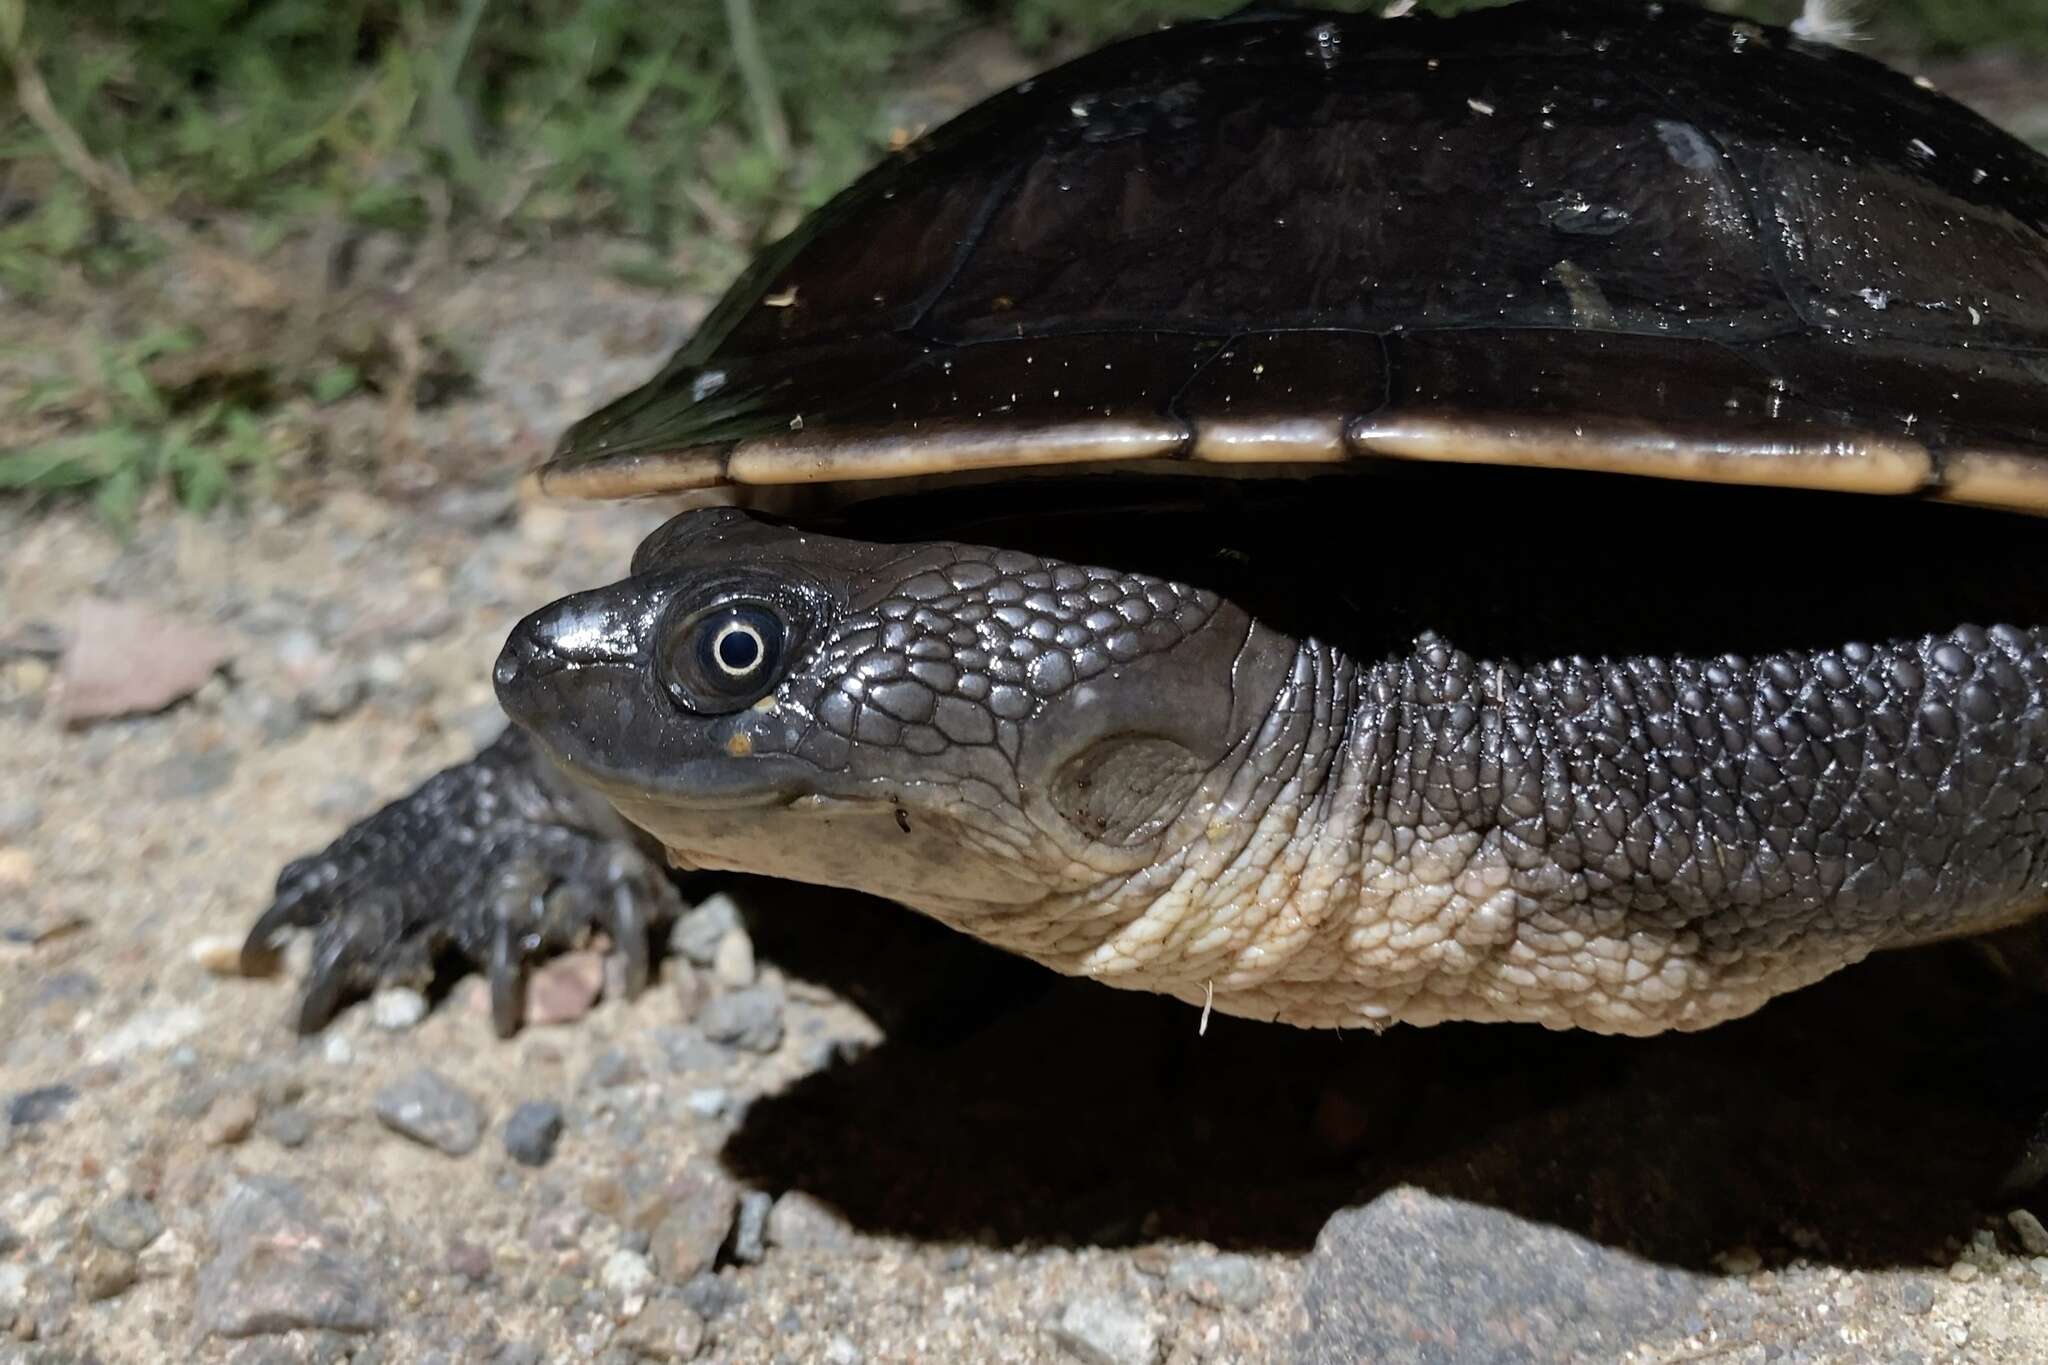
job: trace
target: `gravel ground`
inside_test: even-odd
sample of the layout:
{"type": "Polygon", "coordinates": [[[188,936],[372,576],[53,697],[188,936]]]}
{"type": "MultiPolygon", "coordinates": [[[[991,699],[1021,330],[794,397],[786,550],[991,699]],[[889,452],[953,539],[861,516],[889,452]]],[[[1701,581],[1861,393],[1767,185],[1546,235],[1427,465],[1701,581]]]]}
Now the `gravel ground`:
{"type": "MultiPolygon", "coordinates": [[[[125,543],[79,513],[0,510],[0,1361],[721,1362],[1659,1361],[2035,1362],[2048,1355],[2048,1206],[2043,1004],[1962,945],[1874,961],[1737,1024],[1694,1037],[1613,1041],[1493,1026],[1340,1037],[1255,1026],[1050,977],[874,901],[737,878],[694,883],[659,985],[630,1003],[606,993],[599,954],[572,954],[541,985],[557,1023],[496,1041],[473,979],[368,1000],[309,1040],[288,1027],[299,960],[268,980],[220,972],[282,863],[496,732],[486,668],[513,619],[549,597],[613,577],[659,507],[547,508],[491,486],[433,490],[401,503],[338,487],[300,510],[152,521],[125,543]],[[84,603],[103,598],[223,634],[227,668],[162,714],[64,728],[53,658],[84,603]]],[[[478,391],[422,421],[421,444],[533,453],[598,399],[636,381],[680,336],[698,309],[606,282],[570,253],[481,266],[439,320],[476,346],[478,391]]]]}

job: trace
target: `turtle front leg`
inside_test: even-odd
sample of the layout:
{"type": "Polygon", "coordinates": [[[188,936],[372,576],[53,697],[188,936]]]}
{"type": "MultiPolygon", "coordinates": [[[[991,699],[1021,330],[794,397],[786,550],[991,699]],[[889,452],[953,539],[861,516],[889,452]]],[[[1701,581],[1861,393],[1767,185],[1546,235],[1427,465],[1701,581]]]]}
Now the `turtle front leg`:
{"type": "Polygon", "coordinates": [[[250,930],[242,951],[245,965],[253,969],[270,955],[282,930],[312,929],[315,948],[296,1023],[302,1033],[321,1030],[344,1003],[384,984],[425,985],[450,957],[488,972],[494,1026],[503,1037],[519,1028],[526,965],[569,949],[594,928],[607,932],[626,959],[629,993],[644,987],[651,970],[650,926],[680,908],[674,885],[631,828],[604,803],[566,783],[523,733],[511,728],[471,761],[448,769],[348,829],[323,851],[290,862],[280,874],[272,903],[250,930]]]}

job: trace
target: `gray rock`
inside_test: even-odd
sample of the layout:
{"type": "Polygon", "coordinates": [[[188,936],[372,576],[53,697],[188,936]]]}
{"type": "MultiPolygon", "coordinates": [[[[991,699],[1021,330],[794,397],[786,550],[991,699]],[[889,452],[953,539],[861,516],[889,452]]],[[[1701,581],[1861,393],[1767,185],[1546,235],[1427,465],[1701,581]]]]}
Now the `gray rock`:
{"type": "Polygon", "coordinates": [[[564,1127],[564,1112],[561,1105],[552,1101],[526,1101],[518,1105],[507,1119],[501,1134],[503,1144],[508,1154],[521,1164],[534,1167],[544,1166],[552,1157],[564,1127]]]}
{"type": "Polygon", "coordinates": [[[720,942],[729,931],[742,928],[738,904],[729,894],[721,892],[708,898],[679,917],[670,932],[669,949],[671,953],[684,957],[697,966],[710,968],[714,963],[720,942]]]}
{"type": "Polygon", "coordinates": [[[615,1303],[621,1303],[636,1296],[644,1296],[656,1283],[654,1272],[646,1256],[628,1248],[619,1248],[610,1253],[600,1269],[599,1283],[615,1303]]]}
{"type": "Polygon", "coordinates": [[[360,671],[347,668],[337,668],[316,679],[298,695],[298,705],[303,714],[311,718],[330,721],[342,719],[357,710],[369,695],[370,685],[368,678],[360,671]]]}
{"type": "Polygon", "coordinates": [[[49,975],[38,983],[31,999],[36,1007],[91,999],[101,994],[101,987],[97,979],[85,972],[77,970],[64,970],[49,975]]]}
{"type": "Polygon", "coordinates": [[[138,1277],[136,1257],[129,1252],[106,1246],[95,1245],[89,1248],[79,1265],[77,1284],[80,1291],[88,1301],[98,1302],[116,1297],[134,1285],[138,1277]]]}
{"type": "Polygon", "coordinates": [[[306,718],[295,700],[264,693],[254,693],[247,696],[243,704],[244,714],[266,744],[281,744],[294,738],[306,729],[306,718]]]}
{"type": "Polygon", "coordinates": [[[1921,1280],[1909,1280],[1900,1287],[1900,1302],[1902,1310],[1909,1315],[1917,1316],[1924,1315],[1932,1309],[1936,1297],[1932,1286],[1921,1280]]]}
{"type": "Polygon", "coordinates": [[[710,1087],[692,1090],[685,1097],[685,1105],[692,1115],[707,1120],[719,1118],[730,1109],[732,1101],[731,1092],[722,1087],[710,1087]]]}
{"type": "Polygon", "coordinates": [[[671,1188],[668,1207],[651,1232],[649,1249],[652,1260],[663,1277],[673,1283],[682,1283],[711,1268],[733,1225],[739,1201],[735,1187],[719,1173],[692,1166],[671,1188]]]}
{"type": "Polygon", "coordinates": [[[1412,1187],[1395,1187],[1362,1208],[1342,1210],[1327,1222],[1305,1264],[1305,1323],[1286,1358],[1298,1365],[1333,1365],[1367,1359],[1392,1365],[1455,1365],[1474,1360],[1509,1360],[1533,1364],[1622,1358],[1639,1339],[1679,1321],[1704,1298],[1709,1283],[1700,1276],[1650,1263],[1552,1226],[1528,1222],[1501,1210],[1439,1197],[1412,1187]]]}
{"type": "Polygon", "coordinates": [[[771,1052],[780,1045],[784,1032],[784,1000],[780,990],[763,985],[731,992],[712,999],[699,1014],[697,1024],[710,1040],[761,1053],[771,1052]]]}
{"type": "Polygon", "coordinates": [[[693,1311],[707,1321],[711,1321],[745,1301],[747,1295],[742,1287],[730,1279],[706,1271],[695,1276],[682,1286],[679,1297],[693,1311]]]}
{"type": "Polygon", "coordinates": [[[388,987],[373,993],[370,1002],[371,1020],[374,1026],[385,1031],[398,1032],[409,1030],[426,1017],[429,1003],[421,992],[405,987],[388,987]]]}
{"type": "Polygon", "coordinates": [[[243,1337],[310,1329],[357,1333],[375,1331],[386,1323],[386,1311],[367,1265],[346,1250],[346,1238],[339,1230],[324,1226],[302,1192],[292,1183],[272,1178],[249,1178],[236,1182],[214,1214],[213,1231],[217,1253],[199,1274],[196,1317],[202,1332],[229,1337],[243,1337]]]}
{"type": "Polygon", "coordinates": [[[594,1059],[583,1081],[587,1088],[605,1089],[631,1083],[641,1079],[642,1073],[638,1061],[620,1049],[607,1049],[594,1059]]]}
{"type": "Polygon", "coordinates": [[[259,1122],[259,1131],[283,1148],[298,1148],[310,1138],[313,1125],[310,1116],[302,1109],[294,1105],[288,1105],[265,1114],[259,1122]]]}
{"type": "Polygon", "coordinates": [[[758,1263],[765,1256],[767,1220],[775,1202],[772,1196],[763,1191],[747,1190],[741,1194],[731,1242],[731,1253],[734,1260],[744,1264],[758,1263]]]}
{"type": "Polygon", "coordinates": [[[18,841],[31,833],[40,825],[43,818],[42,808],[36,801],[26,797],[0,797],[0,842],[18,841]]]}
{"type": "Polygon", "coordinates": [[[378,1091],[373,1102],[376,1116],[388,1129],[453,1156],[463,1155],[476,1148],[484,1129],[484,1115],[476,1101],[446,1078],[427,1068],[422,1068],[378,1091]]]}
{"type": "Polygon", "coordinates": [[[768,1243],[788,1249],[835,1251],[849,1248],[854,1240],[852,1231],[837,1211],[813,1196],[800,1190],[790,1190],[776,1199],[765,1220],[764,1232],[768,1243]]]}
{"type": "Polygon", "coordinates": [[[1166,1284],[1205,1306],[1243,1310],[1255,1307],[1265,1299],[1265,1283],[1258,1264],[1249,1257],[1232,1254],[1193,1254],[1176,1258],[1167,1270],[1166,1284]]]}
{"type": "MultiPolygon", "coordinates": [[[[7,1256],[25,1244],[25,1239],[10,1225],[0,1219],[0,1256],[7,1256]]],[[[6,1129],[0,1129],[0,1133],[4,1133],[6,1129]]]]}
{"type": "Polygon", "coordinates": [[[1090,1365],[1151,1365],[1159,1358],[1159,1337],[1138,1304],[1110,1297],[1085,1297],[1067,1303],[1051,1327],[1053,1336],[1063,1349],[1090,1365]]]}
{"type": "Polygon", "coordinates": [[[703,1318],[678,1299],[656,1298],[647,1303],[641,1313],[620,1329],[615,1340],[639,1358],[657,1361],[688,1361],[696,1358],[703,1348],[705,1332],[703,1318]]]}
{"type": "Polygon", "coordinates": [[[662,1026],[652,1031],[652,1039],[661,1050],[671,1071],[682,1074],[721,1072],[733,1059],[734,1053],[730,1047],[712,1042],[696,1026],[662,1026]]]}
{"type": "Polygon", "coordinates": [[[131,1253],[141,1251],[162,1234],[164,1227],[161,1217],[149,1201],[131,1196],[116,1199],[96,1209],[87,1220],[95,1238],[108,1248],[131,1253]]]}
{"type": "Polygon", "coordinates": [[[2035,1214],[2025,1208],[2014,1208],[2007,1214],[2007,1222],[2019,1244],[2030,1256],[2048,1255],[2048,1229],[2035,1214]]]}
{"type": "Polygon", "coordinates": [[[45,1122],[61,1113],[78,1098],[74,1087],[61,1083],[17,1092],[9,1096],[7,1103],[7,1115],[10,1125],[25,1127],[45,1122]]]}
{"type": "Polygon", "coordinates": [[[19,1264],[0,1263],[0,1328],[10,1324],[28,1303],[29,1276],[27,1267],[19,1264]]]}
{"type": "Polygon", "coordinates": [[[216,747],[200,751],[177,753],[150,768],[142,781],[147,794],[161,800],[189,800],[214,793],[230,783],[237,766],[238,756],[234,750],[224,747],[216,747]]]}
{"type": "Polygon", "coordinates": [[[750,937],[743,928],[735,927],[728,930],[722,935],[714,952],[711,972],[720,984],[731,989],[745,988],[754,984],[757,972],[754,948],[750,937]]]}

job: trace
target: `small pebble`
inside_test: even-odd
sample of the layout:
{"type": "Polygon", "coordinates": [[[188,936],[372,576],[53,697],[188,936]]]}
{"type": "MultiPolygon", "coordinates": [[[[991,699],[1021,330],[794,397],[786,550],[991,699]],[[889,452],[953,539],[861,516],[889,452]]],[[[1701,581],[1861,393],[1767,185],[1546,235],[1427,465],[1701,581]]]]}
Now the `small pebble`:
{"type": "Polygon", "coordinates": [[[1087,1297],[1068,1302],[1052,1326],[1054,1339],[1067,1351],[1090,1365],[1152,1365],[1158,1358],[1159,1337],[1139,1307],[1123,1300],[1105,1297],[1087,1297]]]}
{"type": "Polygon", "coordinates": [[[828,1365],[860,1365],[862,1357],[858,1347],[848,1338],[842,1335],[836,1335],[827,1342],[824,1352],[824,1359],[828,1365]]]}
{"type": "Polygon", "coordinates": [[[711,983],[707,973],[680,959],[672,959],[667,966],[669,985],[675,999],[679,1018],[686,1022],[694,1020],[712,994],[711,983]]]}
{"type": "Polygon", "coordinates": [[[428,1010],[428,1001],[419,991],[400,986],[381,989],[375,992],[370,999],[371,1021],[376,1028],[391,1032],[402,1032],[412,1028],[425,1018],[428,1010]]]}
{"type": "Polygon", "coordinates": [[[501,1136],[506,1151],[516,1162],[533,1167],[544,1166],[552,1157],[564,1128],[565,1118],[562,1106],[552,1101],[531,1100],[520,1103],[505,1121],[501,1136]]]}
{"type": "Polygon", "coordinates": [[[737,1190],[724,1176],[694,1166],[686,1170],[673,1191],[666,1211],[655,1225],[650,1236],[650,1256],[664,1279],[679,1284],[712,1267],[732,1228],[739,1203],[737,1190]]]}
{"type": "Polygon", "coordinates": [[[481,1139],[485,1118],[475,1099],[433,1070],[422,1068],[378,1091],[374,1101],[375,1116],[389,1129],[455,1157],[473,1150],[481,1139]]]}
{"type": "Polygon", "coordinates": [[[0,1263],[0,1328],[10,1323],[28,1303],[28,1272],[26,1266],[10,1263],[0,1263]]]}
{"type": "Polygon", "coordinates": [[[1900,1291],[1900,1302],[1902,1310],[1910,1315],[1918,1316],[1926,1313],[1932,1308],[1936,1297],[1933,1288],[1922,1280],[1911,1280],[1902,1285],[1900,1291]]]}
{"type": "Polygon", "coordinates": [[[692,1114],[699,1118],[710,1120],[715,1119],[727,1112],[731,1105],[731,1093],[722,1087],[711,1087],[692,1090],[685,1096],[685,1105],[692,1114]]]}
{"type": "Polygon", "coordinates": [[[1258,1264],[1248,1257],[1234,1254],[1196,1254],[1179,1257],[1168,1267],[1166,1284],[1204,1306],[1245,1310],[1255,1307],[1265,1299],[1265,1287],[1258,1264]]]}
{"type": "Polygon", "coordinates": [[[783,1009],[784,1001],[781,992],[769,986],[755,986],[718,996],[709,1002],[698,1015],[697,1024],[709,1039],[759,1053],[773,1052],[780,1044],[784,1033],[783,1009]]]}
{"type": "Polygon", "coordinates": [[[734,1054],[728,1046],[710,1042],[696,1026],[664,1026],[654,1030],[651,1036],[660,1048],[671,1071],[681,1074],[707,1072],[715,1074],[723,1071],[731,1063],[734,1054]]]}
{"type": "Polygon", "coordinates": [[[95,1238],[103,1245],[115,1250],[132,1253],[141,1251],[162,1235],[164,1224],[156,1209],[149,1201],[132,1196],[124,1196],[99,1207],[87,1219],[95,1238]]]}
{"type": "Polygon", "coordinates": [[[101,1301],[115,1297],[134,1285],[138,1276],[136,1257],[129,1252],[105,1246],[94,1246],[86,1253],[79,1266],[79,1287],[89,1301],[101,1301]]]}
{"type": "Polygon", "coordinates": [[[655,1276],[646,1256],[632,1250],[623,1248],[612,1251],[601,1267],[599,1276],[600,1284],[615,1303],[624,1303],[631,1299],[645,1295],[655,1285],[655,1276]]]}
{"type": "Polygon", "coordinates": [[[281,1147],[292,1149],[300,1147],[310,1138],[313,1126],[311,1118],[301,1107],[289,1105],[265,1114],[259,1122],[259,1132],[281,1147]]]}
{"type": "Polygon", "coordinates": [[[613,1048],[600,1053],[592,1062],[584,1082],[587,1088],[608,1089],[640,1081],[644,1074],[638,1060],[624,1050],[613,1048]]]}
{"type": "Polygon", "coordinates": [[[475,1283],[480,1283],[488,1279],[492,1269],[492,1256],[486,1248],[458,1238],[451,1243],[447,1259],[447,1265],[451,1271],[475,1283]]]}
{"type": "Polygon", "coordinates": [[[751,939],[743,928],[735,927],[726,931],[719,941],[714,953],[711,971],[719,983],[731,989],[746,988],[754,983],[757,972],[754,950],[751,939]]]}
{"type": "Polygon", "coordinates": [[[673,1298],[654,1298],[647,1302],[643,1310],[620,1330],[615,1340],[641,1358],[656,1361],[688,1361],[696,1358],[703,1348],[705,1332],[703,1319],[685,1303],[673,1298]]]}
{"type": "Polygon", "coordinates": [[[529,973],[526,983],[524,1017],[529,1026],[571,1023],[586,1016],[601,994],[604,986],[604,958],[594,950],[577,950],[550,960],[529,973]]]}
{"type": "Polygon", "coordinates": [[[317,679],[300,693],[297,702],[302,712],[310,718],[329,721],[343,719],[360,707],[370,692],[370,682],[361,672],[344,669],[333,669],[317,679]]]}
{"type": "Polygon", "coordinates": [[[1949,1278],[1958,1282],[1967,1283],[1976,1280],[1981,1273],[1980,1267],[1971,1261],[1959,1260],[1948,1267],[1949,1278]]]}
{"type": "Polygon", "coordinates": [[[191,800],[213,794],[228,785],[235,773],[238,757],[234,750],[222,746],[201,751],[177,753],[148,769],[142,779],[143,790],[152,797],[163,800],[191,800]]]}
{"type": "Polygon", "coordinates": [[[328,1064],[336,1066],[346,1066],[354,1063],[355,1055],[352,1044],[344,1037],[338,1033],[330,1033],[322,1046],[322,1057],[328,1064]]]}
{"type": "Polygon", "coordinates": [[[801,1190],[790,1190],[777,1198],[766,1217],[764,1230],[767,1243],[794,1250],[843,1250],[853,1243],[853,1234],[838,1212],[815,1197],[801,1190]]]}
{"type": "Polygon", "coordinates": [[[2007,1213],[2007,1222],[2021,1246],[2029,1255],[2048,1255],[2048,1230],[2036,1215],[2024,1208],[2016,1208],[2007,1213]]]}
{"type": "Polygon", "coordinates": [[[243,713],[266,745],[276,745],[290,741],[306,729],[306,717],[295,700],[264,693],[257,693],[247,697],[243,704],[243,713]]]}
{"type": "Polygon", "coordinates": [[[253,1131],[259,1115],[257,1100],[245,1091],[217,1096],[201,1118],[199,1127],[203,1140],[210,1146],[226,1146],[240,1143],[253,1131]]]}
{"type": "Polygon", "coordinates": [[[681,1300],[701,1317],[708,1321],[713,1320],[744,1301],[746,1297],[745,1291],[732,1280],[707,1271],[698,1274],[685,1283],[680,1292],[681,1300]]]}
{"type": "Polygon", "coordinates": [[[347,1239],[322,1224],[304,1193],[292,1182],[270,1177],[246,1177],[235,1182],[213,1215],[212,1236],[218,1252],[198,1277],[195,1316],[200,1330],[230,1337],[270,1335],[306,1328],[359,1334],[383,1327],[387,1313],[372,1266],[348,1250],[347,1239]]]}
{"type": "Polygon", "coordinates": [[[8,1098],[6,1111],[10,1125],[24,1127],[40,1124],[60,1114],[77,1099],[77,1092],[71,1085],[57,1084],[16,1092],[8,1098]]]}
{"type": "Polygon", "coordinates": [[[759,1263],[765,1255],[767,1221],[775,1201],[767,1192],[748,1189],[741,1194],[731,1242],[731,1253],[734,1260],[744,1264],[759,1263]]]}
{"type": "Polygon", "coordinates": [[[742,928],[738,904],[728,893],[720,892],[708,898],[678,918],[669,935],[669,952],[702,967],[713,967],[719,945],[728,931],[742,928]]]}

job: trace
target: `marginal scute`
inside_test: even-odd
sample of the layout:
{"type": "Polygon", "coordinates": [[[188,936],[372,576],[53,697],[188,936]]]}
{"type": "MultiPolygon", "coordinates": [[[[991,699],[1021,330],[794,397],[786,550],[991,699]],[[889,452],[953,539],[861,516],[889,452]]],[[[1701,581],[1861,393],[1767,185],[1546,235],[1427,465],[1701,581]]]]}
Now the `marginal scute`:
{"type": "Polygon", "coordinates": [[[1946,501],[2048,515],[2048,455],[2027,455],[1990,451],[1967,450],[1948,454],[1943,465],[1943,482],[1937,496],[1946,501]]]}
{"type": "Polygon", "coordinates": [[[1416,416],[1383,421],[1362,420],[1351,425],[1347,438],[1361,453],[1432,462],[1494,464],[1637,475],[1694,481],[1750,484],[1877,494],[1907,494],[1924,488],[1931,478],[1931,457],[1923,445],[1844,431],[1828,438],[1776,438],[1739,431],[1681,433],[1650,426],[1615,423],[1605,427],[1547,421],[1482,420],[1466,417],[1435,418],[1416,416]]]}

